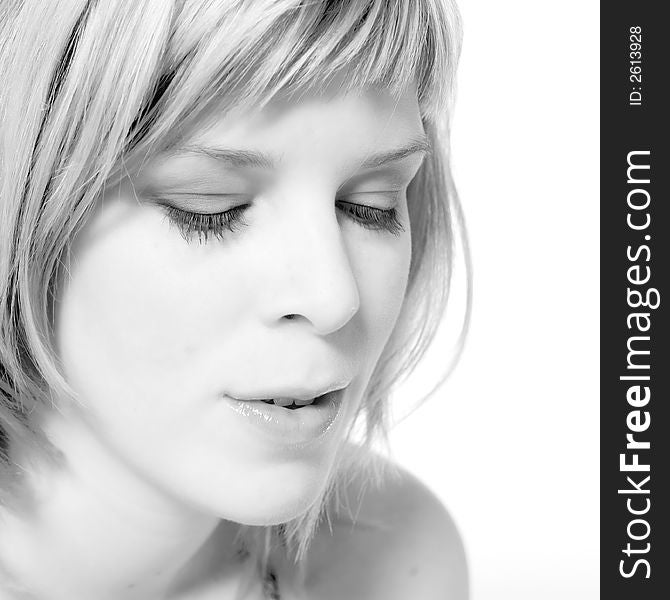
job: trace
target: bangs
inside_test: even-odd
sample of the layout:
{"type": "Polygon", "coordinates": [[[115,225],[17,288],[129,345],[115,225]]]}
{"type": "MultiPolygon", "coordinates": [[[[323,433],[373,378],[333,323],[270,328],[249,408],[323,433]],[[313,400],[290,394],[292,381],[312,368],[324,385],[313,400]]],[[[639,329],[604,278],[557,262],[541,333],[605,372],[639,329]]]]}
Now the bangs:
{"type": "Polygon", "coordinates": [[[455,6],[446,0],[269,0],[263,3],[244,0],[186,0],[175,9],[173,25],[164,56],[162,73],[143,116],[144,126],[135,131],[142,137],[150,132],[161,136],[166,143],[166,132],[183,131],[204,108],[215,101],[219,110],[229,110],[238,105],[261,108],[279,93],[292,95],[321,90],[333,83],[344,93],[371,87],[382,87],[397,96],[409,85],[415,85],[422,114],[427,120],[436,120],[447,114],[453,91],[454,74],[459,52],[459,21],[455,6]]]}

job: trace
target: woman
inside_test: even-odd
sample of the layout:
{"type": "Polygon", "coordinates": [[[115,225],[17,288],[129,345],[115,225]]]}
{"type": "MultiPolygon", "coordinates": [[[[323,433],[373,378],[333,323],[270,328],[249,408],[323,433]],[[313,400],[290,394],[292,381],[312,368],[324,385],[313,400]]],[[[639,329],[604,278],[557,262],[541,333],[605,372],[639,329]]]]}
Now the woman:
{"type": "Polygon", "coordinates": [[[437,500],[409,475],[392,471],[369,448],[387,429],[388,395],[394,383],[414,366],[431,338],[446,296],[456,201],[440,159],[440,129],[448,108],[458,47],[458,20],[453,6],[436,1],[128,0],[16,0],[2,5],[1,55],[0,288],[1,598],[95,599],[322,598],[465,598],[467,587],[462,547],[453,524],[437,500]],[[373,473],[379,485],[365,485],[373,473]]]}

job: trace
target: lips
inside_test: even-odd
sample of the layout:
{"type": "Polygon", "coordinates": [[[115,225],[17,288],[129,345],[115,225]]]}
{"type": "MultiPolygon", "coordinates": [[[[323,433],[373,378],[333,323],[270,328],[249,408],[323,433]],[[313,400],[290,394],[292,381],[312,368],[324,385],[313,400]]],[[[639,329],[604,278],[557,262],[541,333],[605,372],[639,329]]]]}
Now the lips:
{"type": "Polygon", "coordinates": [[[289,450],[303,452],[307,447],[314,448],[315,444],[324,443],[332,434],[327,433],[335,430],[334,424],[338,421],[346,390],[339,387],[324,394],[307,397],[295,398],[284,394],[264,397],[240,397],[224,394],[221,398],[223,406],[232,411],[236,419],[249,427],[243,431],[256,432],[247,438],[252,443],[268,444],[274,453],[279,446],[289,450]]]}

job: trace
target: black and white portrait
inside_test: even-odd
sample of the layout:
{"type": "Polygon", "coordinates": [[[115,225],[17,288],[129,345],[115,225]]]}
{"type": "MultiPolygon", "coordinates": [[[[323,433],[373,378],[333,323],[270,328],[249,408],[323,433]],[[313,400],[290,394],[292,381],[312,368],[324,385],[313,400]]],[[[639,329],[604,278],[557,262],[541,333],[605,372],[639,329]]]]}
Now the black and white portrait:
{"type": "Polygon", "coordinates": [[[593,95],[586,80],[580,111],[558,84],[565,70],[564,27],[587,28],[598,8],[589,2],[584,23],[574,25],[570,10],[517,0],[510,3],[428,0],[0,0],[0,600],[479,600],[592,599],[597,592],[595,530],[566,558],[574,533],[598,518],[593,428],[596,412],[593,265],[596,255],[586,250],[597,212],[587,166],[594,150],[593,95]],[[568,133],[578,127],[585,132],[579,141],[568,133]]]}

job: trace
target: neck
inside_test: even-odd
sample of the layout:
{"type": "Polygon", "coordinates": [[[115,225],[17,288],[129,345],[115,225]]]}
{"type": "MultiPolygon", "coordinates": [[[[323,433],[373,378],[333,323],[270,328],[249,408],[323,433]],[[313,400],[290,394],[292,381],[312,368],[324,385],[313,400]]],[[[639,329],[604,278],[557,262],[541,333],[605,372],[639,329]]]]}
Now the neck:
{"type": "Polygon", "coordinates": [[[31,470],[29,482],[36,495],[36,507],[28,514],[4,513],[0,541],[0,563],[39,598],[55,600],[78,598],[95,598],[99,600],[143,600],[165,598],[171,589],[180,587],[182,574],[203,568],[195,563],[208,556],[215,528],[217,552],[224,546],[229,552],[217,557],[220,568],[234,560],[233,542],[237,529],[236,525],[199,512],[160,492],[123,465],[96,439],[82,427],[75,429],[55,415],[48,425],[49,437],[64,455],[64,467],[50,468],[43,466],[31,470]]]}

